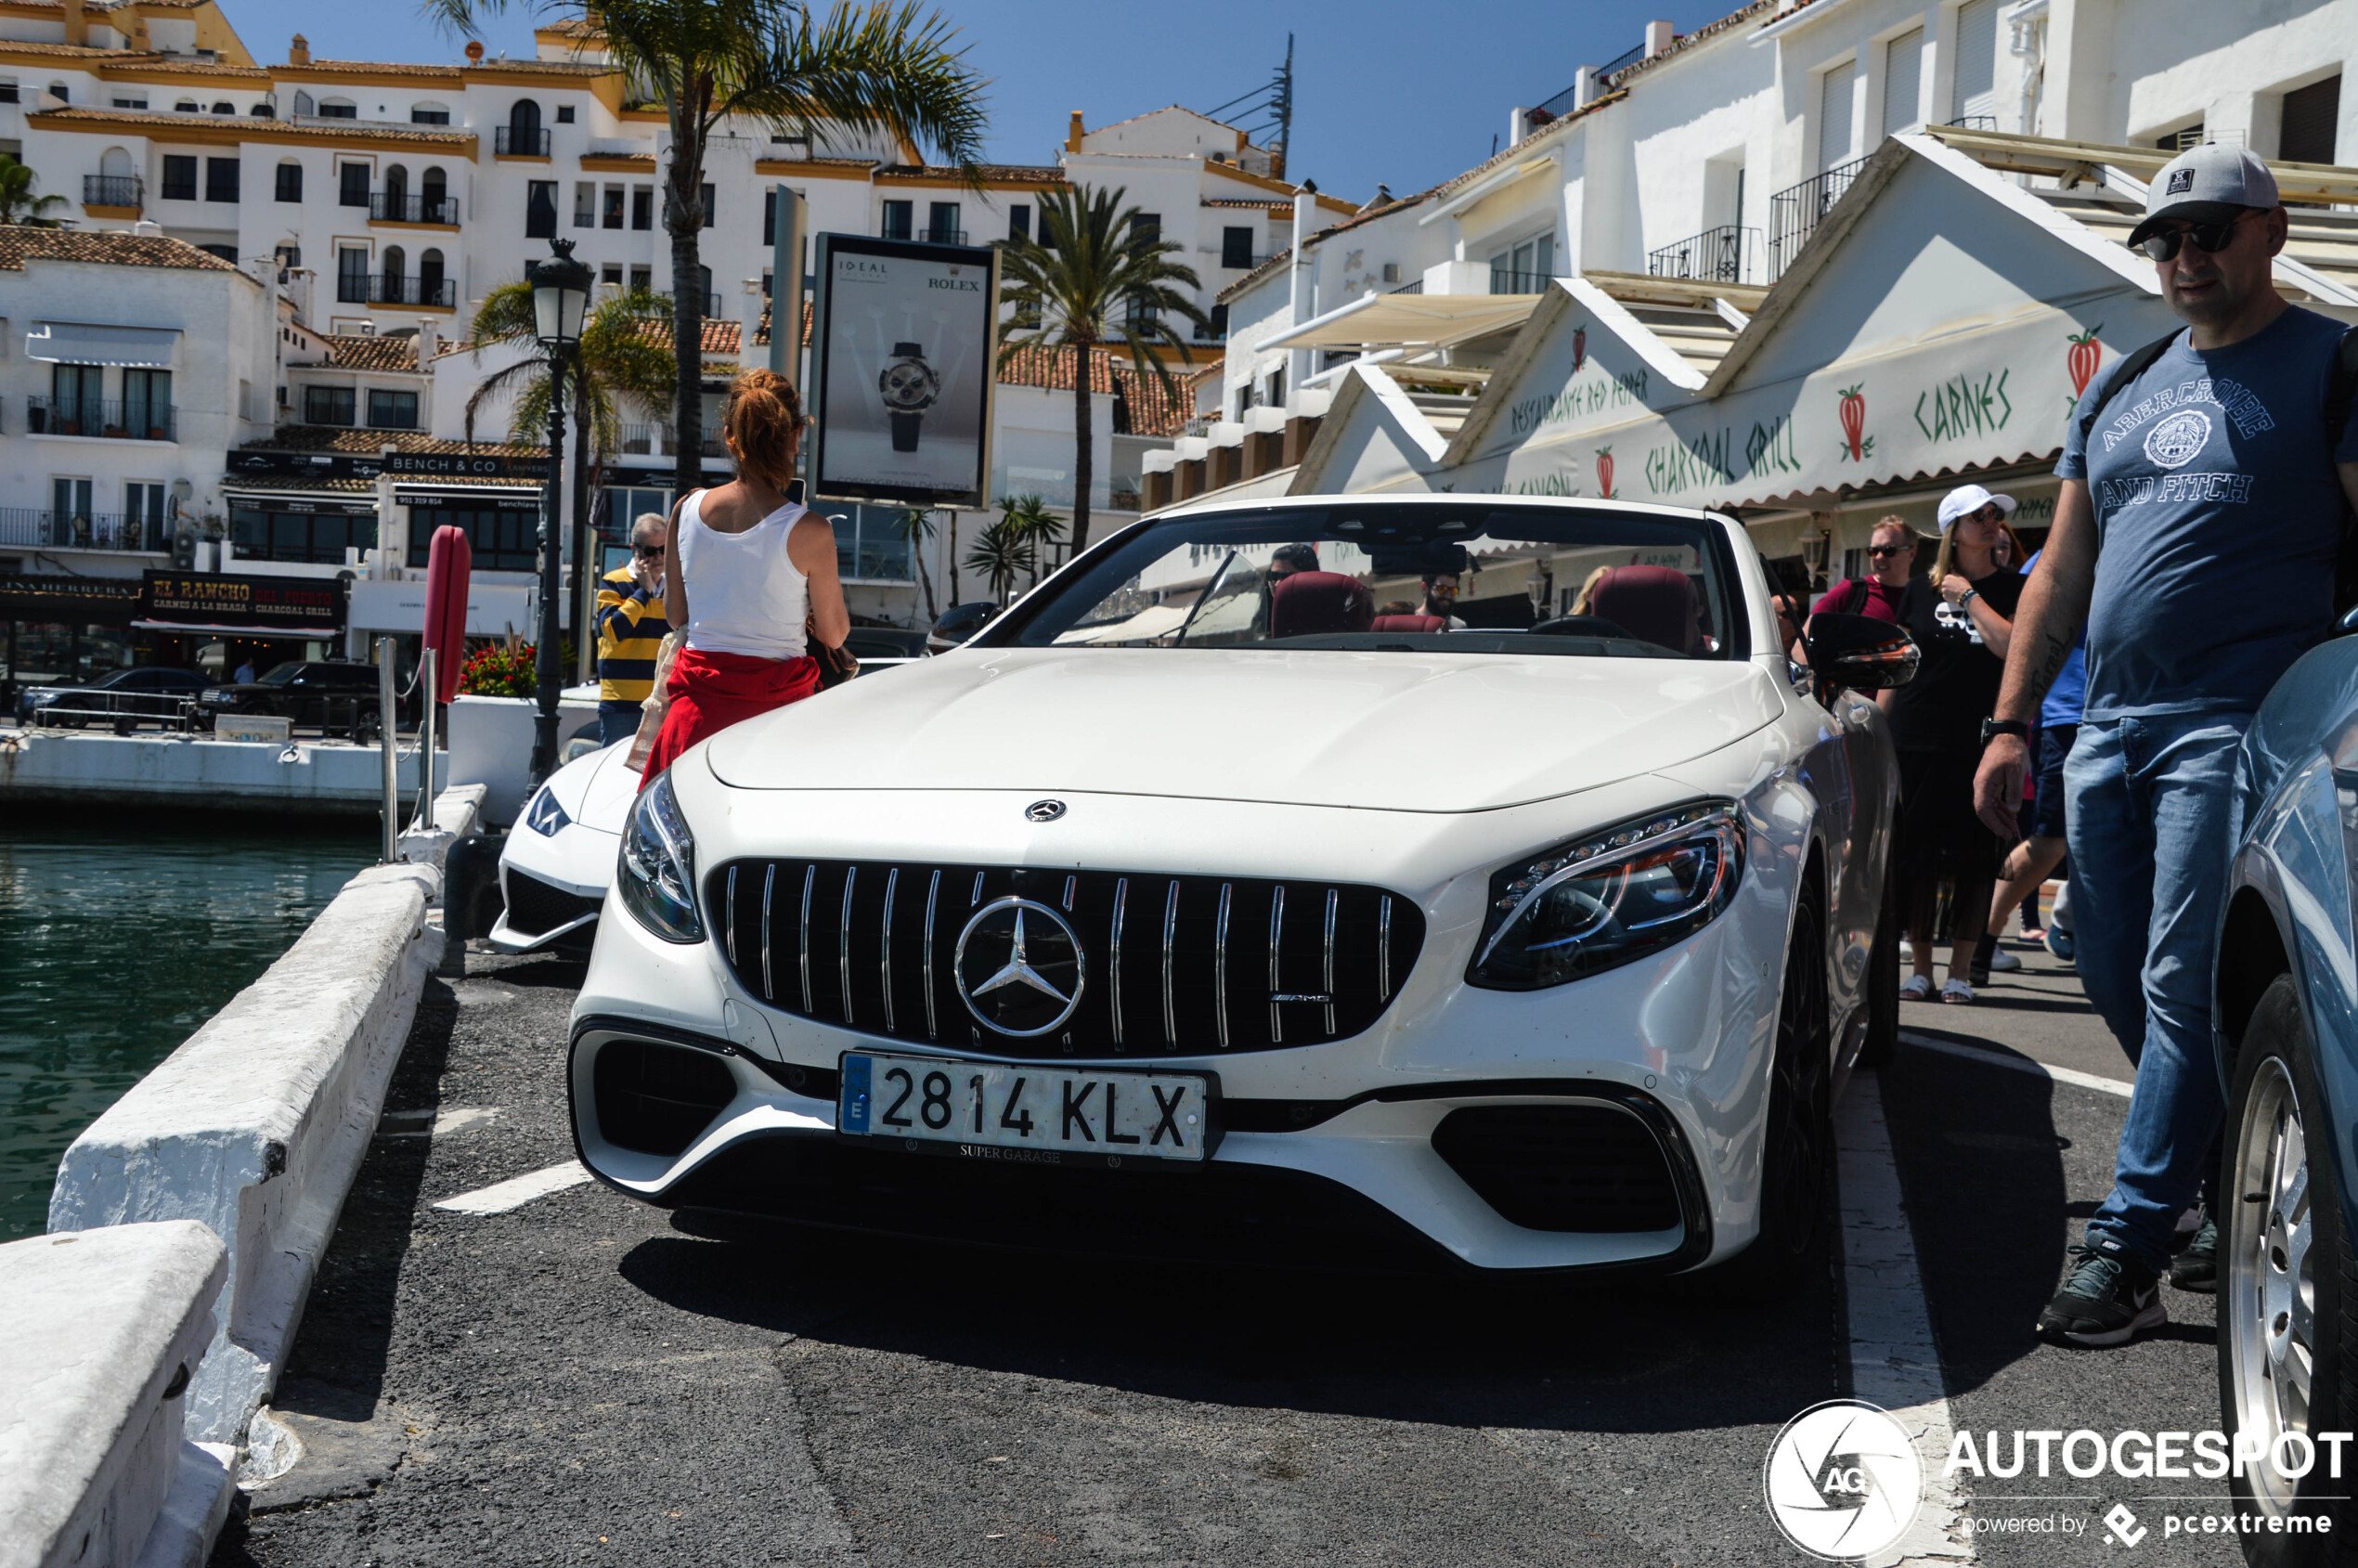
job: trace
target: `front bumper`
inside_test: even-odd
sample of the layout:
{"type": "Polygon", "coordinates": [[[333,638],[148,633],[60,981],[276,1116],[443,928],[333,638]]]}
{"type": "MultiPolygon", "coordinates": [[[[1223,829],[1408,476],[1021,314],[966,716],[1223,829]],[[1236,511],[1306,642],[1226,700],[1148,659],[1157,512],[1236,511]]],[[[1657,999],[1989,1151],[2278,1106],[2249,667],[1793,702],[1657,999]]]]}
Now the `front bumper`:
{"type": "Polygon", "coordinates": [[[503,907],[487,939],[496,950],[512,954],[539,951],[562,945],[585,946],[595,934],[619,846],[618,836],[570,822],[554,836],[543,836],[520,826],[508,835],[499,867],[503,907]]]}

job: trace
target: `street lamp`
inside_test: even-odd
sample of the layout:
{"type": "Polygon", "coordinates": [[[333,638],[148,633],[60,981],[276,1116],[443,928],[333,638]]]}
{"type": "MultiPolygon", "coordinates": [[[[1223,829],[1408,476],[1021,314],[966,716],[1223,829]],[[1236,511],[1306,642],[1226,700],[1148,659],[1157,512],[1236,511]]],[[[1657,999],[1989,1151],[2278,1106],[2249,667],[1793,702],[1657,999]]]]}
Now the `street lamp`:
{"type": "Polygon", "coordinates": [[[592,279],[590,268],[572,257],[573,242],[556,239],[550,260],[527,263],[527,278],[533,292],[538,340],[548,352],[551,383],[549,460],[538,539],[540,587],[536,668],[538,707],[531,773],[536,784],[554,771],[557,763],[559,704],[563,679],[559,626],[562,494],[561,464],[566,416],[564,381],[566,360],[578,343],[592,279]]]}

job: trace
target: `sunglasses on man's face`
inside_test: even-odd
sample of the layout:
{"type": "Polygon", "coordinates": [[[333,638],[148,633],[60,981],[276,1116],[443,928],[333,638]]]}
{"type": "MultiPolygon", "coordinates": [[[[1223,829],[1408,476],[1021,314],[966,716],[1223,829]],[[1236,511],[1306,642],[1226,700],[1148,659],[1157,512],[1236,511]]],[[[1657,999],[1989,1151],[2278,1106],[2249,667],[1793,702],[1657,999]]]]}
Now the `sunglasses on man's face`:
{"type": "Polygon", "coordinates": [[[1894,557],[1909,553],[1911,547],[1901,545],[1872,546],[1868,552],[1872,558],[1894,557]]]}
{"type": "Polygon", "coordinates": [[[632,547],[635,555],[641,559],[661,559],[665,553],[665,547],[661,545],[650,545],[639,544],[632,547]]]}
{"type": "Polygon", "coordinates": [[[2190,241],[2201,252],[2214,254],[2225,251],[2234,243],[2237,226],[2252,213],[2248,211],[2226,220],[2163,229],[2148,234],[2139,247],[2156,263],[2167,262],[2178,256],[2183,243],[2190,241]]]}

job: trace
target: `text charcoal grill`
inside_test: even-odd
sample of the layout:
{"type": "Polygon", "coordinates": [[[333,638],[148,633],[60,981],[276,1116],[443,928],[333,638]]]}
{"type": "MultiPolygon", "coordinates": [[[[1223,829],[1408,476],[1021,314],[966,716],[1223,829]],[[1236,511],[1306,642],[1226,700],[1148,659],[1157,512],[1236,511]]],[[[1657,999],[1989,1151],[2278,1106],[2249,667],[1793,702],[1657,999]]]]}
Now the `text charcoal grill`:
{"type": "Polygon", "coordinates": [[[788,1013],[874,1035],[995,1056],[1155,1056],[1260,1051],[1333,1043],[1368,1030],[1401,990],[1421,946],[1425,922],[1411,900],[1376,888],[1319,882],[897,862],[755,859],[720,865],[706,881],[706,905],[732,971],[752,994],[788,1013]],[[1079,1006],[1061,1027],[1035,1038],[1003,1033],[978,1021],[959,994],[954,973],[959,939],[978,911],[1012,896],[1054,908],[1071,927],[1084,956],[1079,1006]]]}

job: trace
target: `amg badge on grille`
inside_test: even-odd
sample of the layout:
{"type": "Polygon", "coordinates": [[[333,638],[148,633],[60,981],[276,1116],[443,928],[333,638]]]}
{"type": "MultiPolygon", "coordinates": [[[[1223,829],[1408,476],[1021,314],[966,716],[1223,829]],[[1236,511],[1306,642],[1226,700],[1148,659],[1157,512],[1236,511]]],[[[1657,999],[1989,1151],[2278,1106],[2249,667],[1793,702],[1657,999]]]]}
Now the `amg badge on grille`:
{"type": "Polygon", "coordinates": [[[1085,957],[1073,929],[1055,908],[1030,900],[1009,896],[991,902],[974,914],[958,940],[952,969],[960,996],[978,1021],[1003,1033],[1021,1037],[1040,1036],[1064,1026],[1078,1007],[1084,983],[1085,957]]]}
{"type": "Polygon", "coordinates": [[[1067,812],[1067,806],[1063,801],[1052,798],[1034,801],[1024,810],[1027,820],[1038,823],[1049,823],[1059,819],[1067,812]]]}

